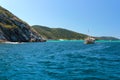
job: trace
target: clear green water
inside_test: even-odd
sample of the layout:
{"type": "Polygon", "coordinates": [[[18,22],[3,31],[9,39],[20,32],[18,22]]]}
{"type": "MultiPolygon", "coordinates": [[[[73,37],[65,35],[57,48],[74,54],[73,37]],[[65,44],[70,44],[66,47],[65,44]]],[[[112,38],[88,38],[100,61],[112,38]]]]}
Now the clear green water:
{"type": "Polygon", "coordinates": [[[120,80],[120,42],[116,41],[112,42],[108,41],[96,42],[96,44],[92,44],[88,45],[83,44],[83,41],[63,41],[59,42],[51,41],[47,41],[49,42],[41,43],[33,43],[13,44],[0,44],[0,80],[120,80]]]}

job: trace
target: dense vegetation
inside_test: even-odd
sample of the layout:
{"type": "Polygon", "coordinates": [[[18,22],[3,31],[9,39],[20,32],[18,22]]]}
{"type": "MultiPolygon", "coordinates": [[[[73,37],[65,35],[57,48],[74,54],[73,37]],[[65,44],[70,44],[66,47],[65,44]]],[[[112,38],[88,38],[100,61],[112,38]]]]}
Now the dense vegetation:
{"type": "Polygon", "coordinates": [[[59,28],[51,28],[43,26],[33,25],[35,26],[32,26],[35,30],[45,38],[48,39],[69,39],[67,40],[76,39],[83,39],[87,37],[87,35],[79,33],[65,29],[59,28]]]}
{"type": "Polygon", "coordinates": [[[97,40],[120,40],[120,39],[113,37],[107,37],[109,36],[105,37],[107,36],[104,36],[100,37],[96,37],[97,40]]]}
{"type": "MultiPolygon", "coordinates": [[[[70,40],[77,39],[75,40],[84,39],[89,36],[84,34],[83,34],[72,31],[66,29],[58,28],[51,28],[44,26],[35,25],[33,26],[32,26],[40,35],[46,39],[65,39],[70,40]]],[[[112,37],[105,36],[101,37],[93,37],[97,40],[120,40],[118,38],[112,37]]]]}

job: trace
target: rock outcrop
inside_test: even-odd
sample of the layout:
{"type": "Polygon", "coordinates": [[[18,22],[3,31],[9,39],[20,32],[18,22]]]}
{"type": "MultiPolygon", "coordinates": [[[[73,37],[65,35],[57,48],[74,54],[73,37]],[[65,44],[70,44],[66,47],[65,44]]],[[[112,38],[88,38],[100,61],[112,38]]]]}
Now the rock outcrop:
{"type": "Polygon", "coordinates": [[[40,35],[32,28],[25,22],[21,20],[7,10],[1,7],[0,8],[0,42],[3,41],[18,42],[39,42],[44,41],[40,35]]]}

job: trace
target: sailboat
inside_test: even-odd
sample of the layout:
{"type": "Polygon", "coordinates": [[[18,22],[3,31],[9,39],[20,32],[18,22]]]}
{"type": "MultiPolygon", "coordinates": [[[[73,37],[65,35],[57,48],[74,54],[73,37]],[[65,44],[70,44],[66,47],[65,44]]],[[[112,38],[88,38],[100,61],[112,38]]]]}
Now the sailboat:
{"type": "Polygon", "coordinates": [[[89,37],[86,38],[84,43],[87,44],[94,44],[95,42],[95,38],[89,36],[89,37]]]}
{"type": "MultiPolygon", "coordinates": [[[[90,36],[88,36],[84,41],[85,44],[94,44],[95,42],[95,38],[94,38],[90,36]]],[[[89,30],[88,31],[89,33],[89,30]]]]}

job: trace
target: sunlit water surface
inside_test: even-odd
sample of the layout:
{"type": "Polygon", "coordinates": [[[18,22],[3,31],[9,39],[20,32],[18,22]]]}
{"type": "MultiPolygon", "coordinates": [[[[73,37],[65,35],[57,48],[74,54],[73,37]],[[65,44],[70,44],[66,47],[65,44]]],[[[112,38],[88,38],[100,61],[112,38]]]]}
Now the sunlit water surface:
{"type": "Polygon", "coordinates": [[[0,80],[120,80],[120,42],[97,42],[96,44],[86,45],[82,43],[84,42],[78,41],[64,41],[62,42],[54,42],[36,43],[32,43],[12,44],[0,44],[0,80]]]}

